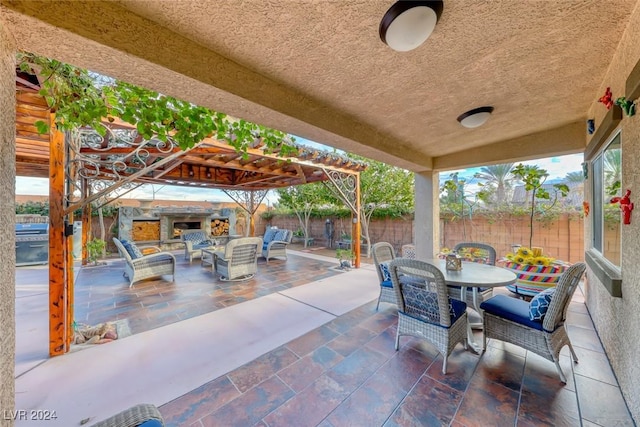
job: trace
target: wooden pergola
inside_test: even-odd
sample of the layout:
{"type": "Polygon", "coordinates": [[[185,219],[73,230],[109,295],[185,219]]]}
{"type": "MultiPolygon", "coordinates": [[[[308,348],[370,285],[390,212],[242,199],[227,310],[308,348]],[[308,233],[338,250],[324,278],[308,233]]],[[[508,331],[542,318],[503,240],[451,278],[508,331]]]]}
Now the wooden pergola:
{"type": "MultiPolygon", "coordinates": [[[[173,143],[156,140],[143,140],[132,125],[117,121],[105,123],[109,130],[104,138],[92,130],[82,129],[66,134],[55,130],[54,121],[55,117],[38,91],[40,87],[35,76],[18,72],[16,76],[16,176],[48,178],[50,183],[49,254],[50,355],[59,355],[68,351],[73,337],[73,237],[73,212],[82,209],[82,223],[83,263],[87,260],[86,244],[91,234],[91,204],[120,188],[130,188],[145,184],[175,185],[191,188],[206,188],[233,191],[241,190],[263,194],[268,190],[316,182],[325,182],[350,209],[353,215],[352,228],[353,241],[360,241],[360,209],[359,174],[367,166],[340,155],[299,146],[295,156],[284,157],[276,153],[267,153],[259,140],[243,154],[225,142],[207,138],[189,149],[182,149],[173,143]],[[48,134],[40,134],[35,124],[39,120],[50,124],[52,131],[48,134]]],[[[360,246],[353,246],[357,268],[360,263],[360,246]]],[[[254,234],[253,217],[249,233],[254,234]]]]}

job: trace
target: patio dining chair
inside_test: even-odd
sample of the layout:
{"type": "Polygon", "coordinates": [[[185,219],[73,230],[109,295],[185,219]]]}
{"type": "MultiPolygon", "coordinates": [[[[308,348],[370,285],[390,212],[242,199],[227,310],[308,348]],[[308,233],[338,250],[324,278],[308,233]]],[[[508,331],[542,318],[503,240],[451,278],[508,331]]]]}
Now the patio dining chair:
{"type": "MultiPolygon", "coordinates": [[[[462,257],[464,261],[476,262],[491,265],[495,265],[497,256],[496,250],[491,246],[487,244],[471,242],[465,242],[456,244],[453,251],[462,257]]],[[[479,288],[473,291],[470,288],[466,293],[465,303],[481,315],[480,304],[493,295],[493,288],[479,288]],[[474,291],[477,297],[474,299],[474,291]]],[[[457,286],[448,286],[448,292],[451,297],[457,299],[461,299],[461,288],[457,286]]]]}
{"type": "Polygon", "coordinates": [[[557,371],[562,382],[566,384],[566,378],[561,369],[559,362],[559,355],[562,348],[568,346],[574,362],[579,362],[568,336],[565,324],[567,309],[573,294],[586,268],[585,263],[576,263],[568,268],[561,276],[557,286],[541,292],[529,302],[505,295],[498,295],[489,299],[482,304],[484,323],[483,349],[486,349],[486,338],[493,338],[520,346],[555,363],[557,371]]]}
{"type": "Polygon", "coordinates": [[[397,304],[396,296],[391,279],[388,265],[390,261],[394,260],[396,258],[393,246],[387,242],[377,242],[372,248],[374,263],[379,280],[380,286],[380,292],[376,307],[377,312],[380,302],[386,302],[394,304],[397,304]]]}
{"type": "Polygon", "coordinates": [[[442,272],[436,266],[423,261],[403,258],[398,258],[390,262],[389,267],[398,306],[398,322],[395,346],[396,352],[399,348],[400,336],[411,336],[425,339],[433,344],[444,357],[442,371],[446,375],[447,360],[457,343],[462,343],[467,349],[467,337],[468,319],[466,311],[466,303],[449,297],[447,293],[447,286],[442,272]]]}

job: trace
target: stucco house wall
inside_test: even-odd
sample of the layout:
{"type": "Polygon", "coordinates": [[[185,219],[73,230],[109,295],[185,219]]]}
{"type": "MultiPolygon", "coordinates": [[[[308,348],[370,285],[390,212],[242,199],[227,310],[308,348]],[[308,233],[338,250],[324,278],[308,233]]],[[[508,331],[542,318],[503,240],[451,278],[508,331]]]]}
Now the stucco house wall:
{"type": "MultiPolygon", "coordinates": [[[[11,35],[0,24],[0,186],[0,243],[0,252],[4,261],[0,264],[0,407],[0,412],[14,409],[15,329],[15,198],[15,44],[11,35]]],[[[0,426],[8,426],[13,424],[9,417],[0,416],[0,426]]]]}
{"type": "MultiPolygon", "coordinates": [[[[632,224],[622,226],[621,250],[622,298],[613,298],[591,271],[587,269],[586,303],[600,338],[616,375],[630,411],[636,422],[640,422],[640,365],[637,360],[640,349],[640,266],[638,259],[640,252],[640,211],[636,210],[632,215],[632,224]]],[[[636,7],[628,26],[598,93],[594,95],[594,101],[589,111],[589,118],[595,118],[597,127],[608,110],[597,100],[610,86],[614,99],[625,94],[625,86],[627,77],[640,58],[640,9],[636,7]]],[[[622,189],[631,189],[631,198],[635,203],[636,207],[640,207],[640,128],[640,113],[632,117],[624,116],[620,124],[622,147],[622,189]]],[[[589,249],[592,235],[592,223],[585,219],[585,247],[589,249]]],[[[593,203],[592,194],[587,190],[586,197],[593,203]]],[[[590,179],[585,188],[589,188],[591,184],[590,179]]]]}

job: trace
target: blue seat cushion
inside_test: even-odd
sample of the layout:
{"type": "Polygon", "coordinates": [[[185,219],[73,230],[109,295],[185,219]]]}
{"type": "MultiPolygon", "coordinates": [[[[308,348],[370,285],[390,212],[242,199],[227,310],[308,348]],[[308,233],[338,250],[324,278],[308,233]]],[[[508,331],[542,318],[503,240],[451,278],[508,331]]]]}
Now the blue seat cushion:
{"type": "Polygon", "coordinates": [[[479,307],[486,312],[494,315],[537,330],[543,330],[542,323],[543,322],[531,320],[529,316],[529,303],[525,301],[504,295],[497,295],[483,302],[479,307]]]}
{"type": "Polygon", "coordinates": [[[393,286],[392,281],[390,280],[386,280],[380,283],[381,288],[382,287],[392,288],[393,286]]]}
{"type": "Polygon", "coordinates": [[[555,286],[544,290],[531,299],[529,306],[529,314],[530,320],[534,320],[541,321],[543,320],[547,312],[553,296],[555,292],[555,286]]]}
{"type": "Polygon", "coordinates": [[[140,424],[136,427],[161,427],[165,425],[159,420],[155,419],[151,419],[146,421],[145,421],[141,424],[140,424]]]}

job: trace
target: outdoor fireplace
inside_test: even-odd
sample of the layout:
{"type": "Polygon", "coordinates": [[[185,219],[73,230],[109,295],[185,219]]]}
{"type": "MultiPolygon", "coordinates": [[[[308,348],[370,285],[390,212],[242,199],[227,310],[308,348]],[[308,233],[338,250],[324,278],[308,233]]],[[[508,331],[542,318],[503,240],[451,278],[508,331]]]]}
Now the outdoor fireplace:
{"type": "Polygon", "coordinates": [[[186,230],[205,229],[202,220],[196,220],[188,219],[186,220],[178,218],[172,220],[172,226],[168,228],[172,233],[171,239],[179,239],[183,231],[186,230]]]}
{"type": "Polygon", "coordinates": [[[223,239],[234,233],[235,213],[232,209],[205,209],[197,207],[163,207],[143,208],[121,207],[119,217],[119,238],[139,242],[147,242],[161,245],[164,248],[174,248],[174,245],[182,245],[180,238],[183,231],[201,229],[209,236],[223,239]]]}

